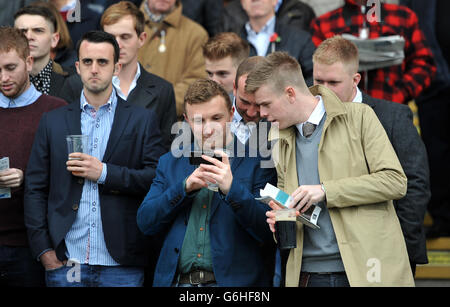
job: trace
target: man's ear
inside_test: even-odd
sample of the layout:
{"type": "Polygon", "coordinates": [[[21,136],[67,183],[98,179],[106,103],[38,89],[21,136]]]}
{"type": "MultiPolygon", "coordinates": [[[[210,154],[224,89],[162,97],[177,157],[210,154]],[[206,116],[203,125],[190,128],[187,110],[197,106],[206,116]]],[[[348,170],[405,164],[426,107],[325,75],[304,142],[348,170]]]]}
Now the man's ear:
{"type": "Polygon", "coordinates": [[[75,64],[76,70],[78,75],[82,74],[80,72],[80,68],[79,65],[80,67],[80,62],[78,61],[76,61],[75,64]]]}
{"type": "Polygon", "coordinates": [[[122,64],[118,62],[116,64],[115,62],[114,69],[113,75],[115,76],[118,76],[121,70],[122,66],[122,64]]]}
{"type": "Polygon", "coordinates": [[[59,32],[56,32],[52,34],[51,45],[51,49],[57,48],[55,47],[57,46],[60,39],[60,35],[59,32]]]}
{"type": "Polygon", "coordinates": [[[144,44],[147,39],[147,34],[144,30],[138,37],[139,43],[139,48],[141,48],[144,44]]]}
{"type": "Polygon", "coordinates": [[[361,79],[361,75],[359,73],[355,73],[353,76],[353,82],[356,87],[357,87],[361,79]]]}
{"type": "Polygon", "coordinates": [[[29,75],[31,73],[34,61],[34,59],[30,54],[25,60],[26,68],[29,75]]]}
{"type": "Polygon", "coordinates": [[[291,103],[295,102],[296,97],[296,93],[294,88],[290,86],[289,86],[285,88],[285,94],[288,99],[289,102],[291,103]]]}

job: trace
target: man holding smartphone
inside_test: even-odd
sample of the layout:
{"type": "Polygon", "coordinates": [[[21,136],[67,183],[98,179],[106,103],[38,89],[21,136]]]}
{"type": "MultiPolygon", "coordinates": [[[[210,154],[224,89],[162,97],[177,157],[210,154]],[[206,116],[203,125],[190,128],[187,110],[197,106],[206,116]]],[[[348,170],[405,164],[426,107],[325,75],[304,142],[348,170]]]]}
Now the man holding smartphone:
{"type": "Polygon", "coordinates": [[[276,183],[276,173],[274,168],[261,168],[262,157],[249,157],[247,147],[236,139],[226,125],[232,121],[234,109],[228,94],[219,84],[211,80],[201,79],[192,84],[189,88],[184,99],[185,118],[194,136],[194,143],[181,148],[182,155],[178,155],[174,149],[161,157],[154,182],[148,194],[138,210],[137,220],[139,228],[147,235],[154,235],[165,232],[166,236],[156,268],[153,286],[271,286],[274,267],[275,248],[271,232],[267,228],[265,214],[270,208],[254,199],[267,182],[276,183]],[[191,165],[190,158],[192,151],[209,150],[222,157],[222,161],[207,155],[200,156],[211,164],[191,165]],[[217,184],[217,193],[207,187],[210,183],[217,184]],[[223,152],[229,150],[230,156],[223,152]]]}

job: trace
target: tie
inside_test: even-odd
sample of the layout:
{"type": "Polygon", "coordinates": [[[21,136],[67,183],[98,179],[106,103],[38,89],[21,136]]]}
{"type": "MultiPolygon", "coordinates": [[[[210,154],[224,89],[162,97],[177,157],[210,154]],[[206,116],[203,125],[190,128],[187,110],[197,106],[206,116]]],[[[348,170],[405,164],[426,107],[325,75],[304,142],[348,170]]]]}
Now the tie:
{"type": "Polygon", "coordinates": [[[314,131],[316,127],[316,125],[309,122],[307,122],[303,124],[302,131],[305,138],[309,137],[314,131]]]}

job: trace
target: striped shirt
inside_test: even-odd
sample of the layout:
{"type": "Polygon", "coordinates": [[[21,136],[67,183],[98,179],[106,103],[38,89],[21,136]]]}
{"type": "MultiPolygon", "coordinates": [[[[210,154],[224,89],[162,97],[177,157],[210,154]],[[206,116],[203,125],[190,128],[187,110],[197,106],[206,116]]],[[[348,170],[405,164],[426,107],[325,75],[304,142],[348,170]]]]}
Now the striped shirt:
{"type": "MultiPolygon", "coordinates": [[[[103,184],[106,178],[107,170],[106,164],[103,163],[102,173],[97,182],[95,182],[85,179],[77,216],[71,228],[65,237],[65,241],[67,248],[67,257],[72,260],[83,264],[96,265],[113,266],[119,264],[113,260],[108,251],[105,243],[101,217],[101,207],[98,189],[98,184],[103,184]]],[[[117,102],[116,91],[113,89],[112,93],[107,103],[97,110],[87,102],[83,91],[80,98],[81,115],[81,134],[89,136],[89,155],[93,156],[102,161],[106,149],[114,118],[117,102]]]]}

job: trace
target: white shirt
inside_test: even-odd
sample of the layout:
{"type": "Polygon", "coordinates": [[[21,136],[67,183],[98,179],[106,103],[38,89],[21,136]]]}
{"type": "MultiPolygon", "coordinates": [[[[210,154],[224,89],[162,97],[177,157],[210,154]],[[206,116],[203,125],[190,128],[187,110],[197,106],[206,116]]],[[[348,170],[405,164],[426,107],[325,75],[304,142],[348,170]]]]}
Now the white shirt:
{"type": "Polygon", "coordinates": [[[237,110],[235,104],[235,98],[233,101],[234,110],[235,109],[232,121],[230,125],[230,129],[232,133],[234,133],[241,143],[246,144],[246,143],[250,136],[252,131],[252,128],[256,125],[246,124],[245,123],[242,117],[237,110]]]}
{"type": "MultiPolygon", "coordinates": [[[[319,98],[319,101],[315,108],[306,122],[308,122],[316,125],[317,127],[320,123],[320,122],[325,114],[325,109],[322,97],[319,95],[314,97],[319,98]]],[[[302,128],[304,123],[301,123],[296,125],[297,129],[303,137],[303,132],[302,128]]]]}
{"type": "Polygon", "coordinates": [[[352,102],[355,102],[362,103],[362,93],[357,86],[356,89],[357,92],[352,102]]]}
{"type": "Polygon", "coordinates": [[[137,70],[134,78],[132,82],[128,91],[128,94],[126,95],[123,93],[120,87],[120,80],[118,76],[113,76],[112,81],[112,83],[117,92],[117,93],[122,99],[126,101],[128,96],[136,86],[137,85],[137,81],[140,76],[141,72],[139,62],[137,65],[137,70]]]}
{"type": "Polygon", "coordinates": [[[247,39],[255,48],[258,56],[265,56],[267,52],[270,42],[270,38],[275,31],[275,16],[273,16],[257,34],[252,28],[249,22],[246,23],[245,26],[247,33],[247,39]]]}

